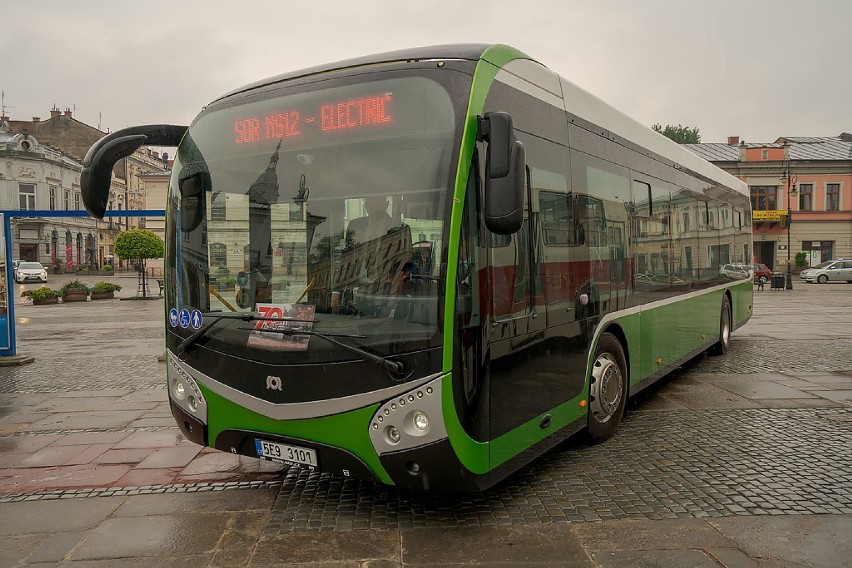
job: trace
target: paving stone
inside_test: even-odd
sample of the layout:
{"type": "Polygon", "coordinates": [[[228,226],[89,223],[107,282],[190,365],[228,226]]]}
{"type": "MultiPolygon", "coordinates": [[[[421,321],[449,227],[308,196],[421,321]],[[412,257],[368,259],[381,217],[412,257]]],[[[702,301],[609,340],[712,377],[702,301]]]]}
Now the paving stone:
{"type": "Polygon", "coordinates": [[[96,526],[110,515],[124,501],[119,497],[104,497],[96,499],[7,503],[2,504],[2,514],[0,514],[0,536],[17,535],[82,531],[96,526]]]}
{"type": "Polygon", "coordinates": [[[143,469],[182,468],[189,464],[192,460],[200,452],[201,447],[193,444],[192,446],[175,447],[157,448],[136,466],[135,469],[143,469]]]}
{"type": "Polygon", "coordinates": [[[117,449],[113,448],[103,453],[94,459],[92,463],[105,464],[137,464],[144,460],[145,458],[156,450],[155,448],[135,448],[117,449]]]}
{"type": "Polygon", "coordinates": [[[650,566],[664,566],[668,568],[718,568],[719,564],[700,550],[665,550],[663,551],[634,551],[600,552],[592,554],[596,564],[602,568],[644,568],[650,566]]]}
{"type": "Polygon", "coordinates": [[[172,484],[177,476],[177,470],[167,469],[132,469],[114,483],[116,487],[138,487],[156,485],[165,485],[172,484]]]}
{"type": "MultiPolygon", "coordinates": [[[[195,513],[182,515],[108,518],[92,531],[83,543],[70,554],[71,560],[87,560],[110,559],[139,556],[165,556],[174,554],[177,546],[183,554],[212,554],[227,525],[229,517],[227,513],[195,513]]],[[[149,562],[159,566],[159,562],[149,558],[149,562]]]]}
{"type": "Polygon", "coordinates": [[[127,448],[162,448],[176,446],[198,446],[185,439],[176,427],[173,427],[168,430],[135,432],[131,434],[114,447],[118,449],[127,448]]]}

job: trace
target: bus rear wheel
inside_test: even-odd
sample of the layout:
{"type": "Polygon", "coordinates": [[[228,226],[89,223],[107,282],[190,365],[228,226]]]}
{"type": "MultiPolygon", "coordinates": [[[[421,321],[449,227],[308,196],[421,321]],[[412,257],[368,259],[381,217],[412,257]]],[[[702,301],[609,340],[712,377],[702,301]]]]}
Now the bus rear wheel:
{"type": "Polygon", "coordinates": [[[590,380],[588,426],[588,435],[593,442],[601,442],[611,437],[614,433],[623,416],[626,403],[628,378],[626,360],[621,344],[615,336],[609,333],[603,333],[599,341],[595,353],[590,380]]]}
{"type": "Polygon", "coordinates": [[[724,296],[721,309],[720,320],[719,337],[717,342],[713,347],[713,354],[718,355],[723,355],[727,353],[730,347],[731,331],[731,308],[730,301],[727,296],[724,296]]]}

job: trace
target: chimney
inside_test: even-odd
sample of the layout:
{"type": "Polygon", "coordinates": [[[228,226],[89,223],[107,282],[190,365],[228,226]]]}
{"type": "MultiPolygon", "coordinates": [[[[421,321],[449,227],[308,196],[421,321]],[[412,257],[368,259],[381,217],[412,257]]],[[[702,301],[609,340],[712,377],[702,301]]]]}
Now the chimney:
{"type": "Polygon", "coordinates": [[[738,145],[739,143],[739,136],[728,136],[727,141],[728,139],[727,144],[730,145],[738,145]]]}
{"type": "Polygon", "coordinates": [[[72,117],[72,112],[70,108],[66,108],[65,113],[64,111],[64,116],[69,117],[69,118],[72,117]]]}
{"type": "Polygon", "coordinates": [[[54,107],[55,108],[50,111],[50,117],[51,119],[57,117],[61,115],[61,112],[57,109],[54,107]]]}
{"type": "Polygon", "coordinates": [[[32,120],[33,124],[39,123],[40,122],[40,118],[38,117],[32,117],[32,120]]]}

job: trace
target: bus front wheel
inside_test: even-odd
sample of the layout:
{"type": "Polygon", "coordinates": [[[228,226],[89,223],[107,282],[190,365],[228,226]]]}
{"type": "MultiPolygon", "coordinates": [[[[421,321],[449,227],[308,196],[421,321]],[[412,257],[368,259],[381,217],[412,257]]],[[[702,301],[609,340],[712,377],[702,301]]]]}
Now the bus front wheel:
{"type": "Polygon", "coordinates": [[[609,333],[603,333],[595,352],[595,356],[590,379],[588,427],[588,434],[593,442],[600,442],[612,437],[623,416],[626,403],[628,378],[626,360],[621,344],[615,336],[609,333]]]}
{"type": "Polygon", "coordinates": [[[717,342],[713,347],[713,353],[716,355],[723,355],[727,353],[730,347],[731,333],[731,308],[730,301],[727,296],[724,296],[721,309],[720,320],[719,337],[717,342]]]}

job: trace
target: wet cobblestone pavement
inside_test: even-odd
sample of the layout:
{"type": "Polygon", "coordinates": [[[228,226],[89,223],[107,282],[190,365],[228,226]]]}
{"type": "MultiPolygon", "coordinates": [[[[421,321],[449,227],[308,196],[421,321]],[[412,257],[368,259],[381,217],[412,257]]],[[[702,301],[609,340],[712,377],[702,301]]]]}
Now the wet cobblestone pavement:
{"type": "Polygon", "coordinates": [[[293,471],[286,475],[267,531],[276,534],[309,530],[325,530],[473,526],[634,518],[661,519],[715,517],[733,515],[852,514],[852,408],[814,409],[756,409],[685,412],[633,412],[610,441],[600,446],[583,446],[568,442],[489,491],[471,496],[403,491],[329,476],[293,471]]]}
{"type": "MultiPolygon", "coordinates": [[[[55,558],[42,548],[43,524],[26,530],[0,525],[0,534],[14,536],[0,547],[0,566],[48,558],[85,561],[129,556],[166,565],[282,565],[312,561],[311,550],[332,559],[386,559],[376,565],[431,565],[436,557],[500,559],[487,543],[527,542],[519,562],[546,565],[570,551],[586,550],[571,561],[581,565],[749,565],[749,557],[775,558],[774,531],[793,543],[805,525],[829,545],[801,553],[802,564],[838,566],[833,546],[849,548],[852,509],[852,330],[838,314],[852,314],[852,294],[833,292],[834,307],[798,313],[776,296],[755,297],[759,313],[782,314],[781,321],[797,324],[784,329],[766,317],[757,318],[734,334],[732,349],[726,357],[701,356],[633,401],[616,437],[595,447],[570,439],[488,491],[473,495],[416,492],[288,468],[198,447],[183,440],[168,411],[162,362],[162,302],[115,302],[82,309],[77,306],[20,309],[19,346],[37,361],[21,367],[0,367],[0,518],[26,506],[58,507],[67,503],[73,511],[105,511],[101,521],[82,532],[52,529],[47,548],[55,544],[55,558]],[[176,554],[169,535],[150,545],[116,545],[140,532],[155,534],[170,523],[193,523],[204,537],[176,554]],[[660,532],[677,535],[678,550],[647,553],[643,538],[659,538],[660,532]],[[443,551],[435,539],[462,539],[443,551]],[[205,512],[199,516],[186,514],[195,505],[205,512]]],[[[800,305],[812,310],[814,295],[824,291],[811,288],[799,297],[800,305]]]]}

